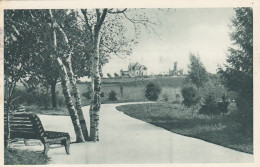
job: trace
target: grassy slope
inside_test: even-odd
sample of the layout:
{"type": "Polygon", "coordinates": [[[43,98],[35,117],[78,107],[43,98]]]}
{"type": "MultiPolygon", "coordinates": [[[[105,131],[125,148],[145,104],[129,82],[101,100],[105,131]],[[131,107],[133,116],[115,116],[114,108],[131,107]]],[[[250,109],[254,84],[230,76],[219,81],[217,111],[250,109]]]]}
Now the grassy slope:
{"type": "Polygon", "coordinates": [[[130,116],[144,121],[166,129],[173,132],[180,134],[197,138],[213,143],[237,150],[249,153],[253,153],[253,134],[246,134],[242,133],[237,124],[231,117],[227,116],[216,116],[212,117],[204,115],[200,115],[195,113],[192,115],[190,110],[183,108],[180,104],[157,103],[152,104],[144,104],[126,105],[117,107],[118,110],[121,111],[130,116]]]}
{"type": "Polygon", "coordinates": [[[50,158],[46,155],[41,154],[43,153],[33,151],[23,150],[12,149],[10,150],[5,149],[4,152],[4,164],[7,165],[43,165],[48,163],[49,159],[50,158]]]}

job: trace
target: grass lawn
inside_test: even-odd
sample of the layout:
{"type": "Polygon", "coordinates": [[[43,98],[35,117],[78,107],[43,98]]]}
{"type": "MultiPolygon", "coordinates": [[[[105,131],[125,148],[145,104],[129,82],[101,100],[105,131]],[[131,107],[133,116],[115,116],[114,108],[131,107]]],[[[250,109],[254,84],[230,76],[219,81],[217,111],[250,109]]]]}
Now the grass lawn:
{"type": "Polygon", "coordinates": [[[125,114],[152,124],[158,126],[175,133],[200,139],[213,143],[240,151],[249,153],[253,154],[253,134],[247,134],[243,133],[239,127],[238,123],[229,115],[215,116],[211,116],[203,115],[195,113],[194,114],[188,109],[179,104],[175,104],[165,103],[160,103],[136,104],[130,105],[126,105],[117,107],[118,110],[124,112],[125,114]]]}
{"type": "Polygon", "coordinates": [[[4,149],[4,164],[7,165],[42,165],[47,164],[50,158],[46,155],[43,155],[42,152],[38,152],[25,150],[9,149],[11,150],[4,149]]]}

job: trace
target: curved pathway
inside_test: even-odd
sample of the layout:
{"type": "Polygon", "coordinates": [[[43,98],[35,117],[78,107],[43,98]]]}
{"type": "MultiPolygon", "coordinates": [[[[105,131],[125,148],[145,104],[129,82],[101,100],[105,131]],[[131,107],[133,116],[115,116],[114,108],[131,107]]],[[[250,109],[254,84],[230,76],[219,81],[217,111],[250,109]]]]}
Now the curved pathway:
{"type": "MultiPolygon", "coordinates": [[[[253,155],[240,152],[233,150],[197,139],[176,134],[155,126],[130,117],[121,112],[117,111],[115,107],[122,104],[103,104],[100,114],[100,141],[95,143],[94,142],[90,142],[75,144],[71,144],[71,154],[66,156],[64,147],[50,150],[48,154],[51,158],[51,164],[134,164],[140,164],[147,163],[151,164],[158,163],[203,163],[220,162],[224,163],[245,162],[253,162],[253,155]]],[[[67,116],[56,116],[40,115],[40,117],[46,130],[52,130],[69,132],[72,138],[72,141],[75,141],[75,136],[70,118],[67,116]]],[[[43,151],[43,146],[22,146],[23,149],[34,149],[39,151],[43,151]]],[[[88,107],[83,108],[85,114],[86,120],[89,120],[88,107]]]]}

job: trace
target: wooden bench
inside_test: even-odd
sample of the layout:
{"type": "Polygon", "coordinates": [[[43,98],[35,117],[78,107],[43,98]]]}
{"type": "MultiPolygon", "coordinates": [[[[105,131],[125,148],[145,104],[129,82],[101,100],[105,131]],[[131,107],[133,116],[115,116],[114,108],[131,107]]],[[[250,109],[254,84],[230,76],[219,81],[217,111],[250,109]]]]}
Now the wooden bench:
{"type": "MultiPolygon", "coordinates": [[[[44,145],[44,149],[43,154],[47,154],[51,144],[60,144],[65,146],[65,150],[67,154],[70,154],[69,148],[70,146],[70,135],[67,133],[51,131],[45,131],[39,118],[36,114],[32,113],[27,113],[23,112],[25,113],[14,113],[10,114],[10,139],[22,138],[26,141],[28,139],[36,139],[40,140],[43,144],[44,145]]],[[[5,127],[4,132],[4,137],[6,141],[7,139],[7,120],[6,115],[5,113],[4,123],[5,127]]]]}

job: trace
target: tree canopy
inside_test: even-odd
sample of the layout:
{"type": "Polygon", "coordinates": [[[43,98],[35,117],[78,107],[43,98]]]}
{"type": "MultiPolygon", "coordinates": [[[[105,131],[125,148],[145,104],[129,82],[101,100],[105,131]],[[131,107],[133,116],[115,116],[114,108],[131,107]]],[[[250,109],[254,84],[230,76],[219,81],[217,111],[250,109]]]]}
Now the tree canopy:
{"type": "Polygon", "coordinates": [[[233,46],[228,49],[228,53],[227,62],[229,64],[225,64],[225,69],[219,69],[219,73],[221,74],[224,79],[224,83],[229,89],[238,93],[244,96],[252,96],[253,92],[253,13],[251,8],[235,8],[236,16],[231,20],[233,32],[230,35],[230,37],[233,42],[233,46]]]}
{"type": "Polygon", "coordinates": [[[191,81],[191,82],[197,86],[197,88],[201,87],[208,81],[208,77],[207,72],[199,57],[200,56],[196,56],[192,53],[190,53],[190,65],[188,67],[188,74],[187,79],[191,81]]]}
{"type": "Polygon", "coordinates": [[[235,92],[238,94],[237,101],[237,105],[239,110],[240,116],[240,121],[244,124],[246,128],[252,129],[253,116],[253,13],[252,8],[235,8],[235,17],[231,19],[232,27],[232,33],[230,33],[230,38],[233,42],[233,46],[228,49],[227,63],[224,69],[219,68],[219,72],[223,78],[223,82],[228,89],[235,92]]]}

